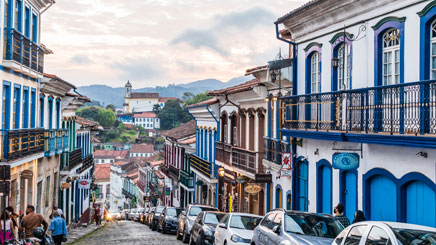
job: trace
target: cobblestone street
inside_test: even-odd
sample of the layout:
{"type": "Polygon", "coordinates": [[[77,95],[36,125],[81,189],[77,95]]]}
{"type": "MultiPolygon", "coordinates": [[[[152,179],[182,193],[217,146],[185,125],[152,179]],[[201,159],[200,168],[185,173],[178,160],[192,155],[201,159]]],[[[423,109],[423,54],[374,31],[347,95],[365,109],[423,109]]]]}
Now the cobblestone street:
{"type": "Polygon", "coordinates": [[[110,222],[106,224],[106,226],[96,231],[90,235],[73,244],[87,245],[96,244],[102,244],[106,245],[113,244],[144,244],[175,245],[183,244],[182,242],[177,240],[175,234],[162,234],[155,231],[151,231],[148,227],[142,224],[136,222],[128,221],[121,221],[117,222],[110,222]]]}

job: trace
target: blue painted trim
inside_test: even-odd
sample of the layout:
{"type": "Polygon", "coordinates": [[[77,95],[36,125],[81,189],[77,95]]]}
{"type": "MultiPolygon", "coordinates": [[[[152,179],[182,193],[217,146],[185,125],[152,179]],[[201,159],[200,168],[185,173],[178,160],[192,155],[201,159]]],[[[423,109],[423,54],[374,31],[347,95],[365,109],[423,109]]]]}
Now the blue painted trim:
{"type": "Polygon", "coordinates": [[[29,94],[29,87],[27,86],[23,86],[23,93],[24,109],[23,107],[24,113],[24,119],[23,117],[24,123],[24,127],[22,128],[29,128],[29,103],[30,99],[29,94]]]}
{"type": "Polygon", "coordinates": [[[321,71],[322,63],[322,52],[321,47],[316,46],[312,46],[309,50],[306,51],[306,88],[305,93],[307,94],[311,94],[311,59],[314,53],[317,52],[319,53],[319,63],[320,81],[320,87],[322,83],[321,76],[322,78],[322,69],[321,71]]]}
{"type": "MultiPolygon", "coordinates": [[[[3,118],[5,127],[3,129],[7,130],[11,128],[10,126],[11,120],[11,82],[5,81],[3,81],[3,92],[2,97],[4,101],[5,99],[5,113],[4,111],[5,117],[3,118]]],[[[6,147],[6,143],[4,147],[5,152],[8,152],[6,147]]]]}
{"type": "Polygon", "coordinates": [[[22,29],[23,6],[23,2],[20,0],[16,0],[15,3],[16,4],[15,8],[18,8],[18,16],[15,16],[15,18],[18,18],[18,26],[14,27],[18,30],[18,32],[22,33],[23,27],[22,29]]]}
{"type": "Polygon", "coordinates": [[[432,137],[415,136],[399,135],[391,135],[369,134],[361,134],[343,133],[314,131],[296,130],[281,129],[282,135],[289,137],[305,138],[331,141],[352,142],[384,145],[397,146],[419,148],[436,149],[436,138],[432,137]]]}
{"type": "Polygon", "coordinates": [[[13,92],[14,96],[13,99],[16,101],[15,106],[13,104],[13,112],[15,112],[15,118],[13,128],[15,129],[19,129],[20,127],[21,108],[21,85],[19,84],[14,84],[14,88],[13,92]]]}
{"type": "Polygon", "coordinates": [[[36,13],[32,13],[32,40],[34,43],[38,43],[38,15],[36,13]]]}
{"type": "Polygon", "coordinates": [[[404,47],[405,33],[404,28],[405,26],[404,21],[391,20],[386,22],[379,27],[374,31],[374,50],[375,54],[374,55],[375,59],[374,66],[375,75],[374,80],[374,86],[379,86],[383,85],[383,71],[382,67],[383,45],[383,34],[388,30],[392,28],[396,28],[400,30],[400,83],[404,83],[404,53],[405,45],[404,47]]]}
{"type": "MultiPolygon", "coordinates": [[[[336,68],[331,65],[332,79],[331,87],[331,91],[338,91],[339,86],[338,81],[338,72],[339,68],[337,66],[336,68]]],[[[339,47],[344,43],[344,37],[342,33],[342,36],[338,37],[332,44],[332,57],[339,57],[338,52],[339,47]]],[[[352,74],[353,54],[352,43],[349,39],[345,39],[345,43],[349,45],[350,49],[350,81],[349,88],[346,89],[352,89],[352,74]]]]}
{"type": "Polygon", "coordinates": [[[42,128],[44,128],[44,115],[45,111],[44,108],[45,100],[45,96],[41,94],[40,95],[40,100],[39,98],[40,104],[39,102],[40,106],[39,112],[40,114],[40,125],[38,125],[42,128]]]}
{"type": "Polygon", "coordinates": [[[286,193],[285,198],[286,206],[286,210],[291,210],[292,206],[291,208],[292,204],[292,197],[291,192],[289,189],[286,193]],[[291,200],[291,202],[288,202],[288,196],[290,196],[291,200]]]}
{"type": "Polygon", "coordinates": [[[300,206],[300,181],[298,181],[299,177],[299,172],[297,172],[297,169],[299,169],[298,165],[301,163],[306,163],[308,167],[308,182],[309,180],[309,163],[305,157],[301,156],[297,158],[296,159],[296,160],[293,167],[293,176],[295,176],[295,178],[291,178],[294,180],[293,187],[294,188],[292,192],[294,193],[294,197],[293,199],[294,205],[294,209],[297,210],[302,210],[300,206]]]}
{"type": "MultiPolygon", "coordinates": [[[[355,182],[356,189],[355,187],[356,198],[355,202],[356,206],[356,211],[358,208],[358,188],[359,178],[358,171],[357,169],[349,170],[344,170],[340,169],[339,172],[339,191],[340,203],[344,205],[345,206],[347,205],[345,197],[346,182],[345,178],[346,178],[346,172],[354,174],[356,178],[356,184],[355,182]]],[[[345,209],[343,214],[345,215],[345,209]]],[[[368,217],[370,216],[365,216],[368,217]]]]}
{"type": "MultiPolygon", "coordinates": [[[[331,190],[330,195],[330,201],[332,202],[333,198],[332,196],[333,192],[332,187],[333,189],[333,175],[332,166],[329,161],[325,159],[321,159],[316,163],[317,177],[317,203],[316,201],[317,207],[317,211],[318,213],[322,213],[323,195],[322,189],[324,181],[323,182],[322,168],[327,167],[330,171],[331,174],[330,183],[331,190]]],[[[334,203],[329,203],[332,207],[334,203]]]]}
{"type": "Polygon", "coordinates": [[[53,108],[54,104],[53,101],[53,97],[48,97],[48,120],[49,118],[48,127],[49,129],[53,129],[53,108]]]}
{"type": "Polygon", "coordinates": [[[272,135],[271,130],[272,127],[271,122],[272,117],[271,104],[271,99],[269,99],[267,105],[267,119],[268,117],[267,128],[268,126],[267,135],[270,139],[272,135]]]}
{"type": "Polygon", "coordinates": [[[278,191],[279,189],[280,191],[280,192],[282,199],[282,208],[283,206],[283,189],[280,184],[277,184],[275,188],[275,208],[279,208],[280,206],[280,196],[277,195],[278,191]]]}
{"type": "MultiPolygon", "coordinates": [[[[420,80],[425,80],[430,79],[430,66],[431,64],[430,59],[431,45],[430,41],[431,37],[431,24],[436,18],[436,9],[434,6],[430,8],[432,9],[427,10],[424,15],[420,16],[420,67],[420,80]]],[[[432,4],[431,2],[428,6],[432,4]]]]}
{"type": "Polygon", "coordinates": [[[280,134],[281,136],[280,127],[281,129],[280,124],[280,120],[281,122],[280,115],[280,99],[277,99],[276,104],[276,118],[275,122],[276,126],[276,136],[275,134],[276,139],[282,140],[281,139],[280,134]]]}
{"type": "Polygon", "coordinates": [[[24,25],[25,25],[24,31],[24,35],[28,38],[30,39],[30,11],[31,11],[29,6],[26,3],[25,6],[25,11],[24,15],[25,17],[25,21],[24,25]]]}
{"type": "MultiPolygon", "coordinates": [[[[20,77],[31,81],[38,82],[39,80],[35,78],[33,78],[20,72],[18,72],[8,68],[1,65],[0,66],[0,71],[3,71],[20,77]]],[[[9,45],[8,43],[7,45],[9,45]]]]}
{"type": "Polygon", "coordinates": [[[266,192],[266,197],[267,195],[266,202],[266,210],[268,213],[271,209],[271,204],[270,206],[271,198],[271,187],[272,183],[267,183],[266,192]]]}

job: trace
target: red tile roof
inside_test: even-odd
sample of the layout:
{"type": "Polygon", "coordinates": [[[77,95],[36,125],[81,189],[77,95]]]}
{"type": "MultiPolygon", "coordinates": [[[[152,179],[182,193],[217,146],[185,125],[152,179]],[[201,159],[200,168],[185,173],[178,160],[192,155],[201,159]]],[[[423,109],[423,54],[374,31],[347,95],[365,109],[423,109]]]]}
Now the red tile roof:
{"type": "Polygon", "coordinates": [[[211,105],[219,102],[219,100],[215,97],[211,99],[210,99],[194,104],[187,106],[187,108],[190,108],[202,105],[211,105]]]}
{"type": "Polygon", "coordinates": [[[133,144],[132,146],[131,144],[131,148],[130,152],[133,153],[153,153],[154,151],[154,146],[149,144],[133,144]]]}
{"type": "Polygon", "coordinates": [[[79,116],[76,116],[76,120],[75,118],[76,123],[77,123],[83,126],[87,126],[92,127],[99,126],[99,124],[97,122],[83,118],[79,116]]]}
{"type": "Polygon", "coordinates": [[[160,180],[161,179],[165,178],[165,176],[161,171],[157,170],[154,171],[154,172],[157,176],[160,180]]]}
{"type": "Polygon", "coordinates": [[[114,161],[114,163],[113,164],[117,166],[123,165],[130,162],[129,160],[125,159],[122,159],[114,161]]]}
{"type": "Polygon", "coordinates": [[[279,18],[278,19],[275,23],[275,24],[279,24],[283,22],[286,19],[301,12],[306,9],[316,5],[316,4],[320,3],[325,0],[312,0],[304,4],[297,8],[296,8],[290,12],[279,18]]]}
{"type": "Polygon", "coordinates": [[[95,158],[107,158],[122,159],[126,159],[128,155],[129,152],[125,150],[121,151],[109,150],[96,150],[93,154],[95,158]]]}
{"type": "Polygon", "coordinates": [[[159,102],[161,102],[165,103],[170,100],[176,100],[179,98],[175,97],[160,97],[159,100],[159,102]]]}
{"type": "Polygon", "coordinates": [[[181,144],[192,144],[196,143],[196,138],[194,137],[181,141],[178,142],[181,144]]]}
{"type": "Polygon", "coordinates": [[[158,166],[164,163],[164,161],[162,160],[158,161],[152,161],[148,163],[153,167],[158,166]]]}
{"type": "Polygon", "coordinates": [[[245,74],[246,76],[252,74],[253,72],[269,68],[269,65],[262,65],[264,66],[260,66],[252,68],[246,70],[246,74],[245,74]]]}
{"type": "Polygon", "coordinates": [[[261,82],[257,79],[253,79],[244,83],[234,86],[218,90],[212,91],[207,94],[210,96],[216,96],[221,95],[232,94],[245,91],[250,90],[254,87],[259,85],[260,83],[261,82]]]}
{"type": "Polygon", "coordinates": [[[195,134],[195,120],[192,120],[190,121],[170,130],[168,130],[161,132],[161,135],[169,137],[176,139],[181,139],[195,134]]]}
{"type": "Polygon", "coordinates": [[[159,98],[159,93],[144,93],[134,92],[133,94],[132,92],[130,98],[159,98]]]}
{"type": "Polygon", "coordinates": [[[109,179],[110,179],[110,164],[95,164],[95,169],[94,173],[95,177],[96,180],[109,179]]]}
{"type": "Polygon", "coordinates": [[[143,112],[140,114],[136,114],[135,113],[134,118],[155,118],[158,116],[153,112],[143,112]]]}

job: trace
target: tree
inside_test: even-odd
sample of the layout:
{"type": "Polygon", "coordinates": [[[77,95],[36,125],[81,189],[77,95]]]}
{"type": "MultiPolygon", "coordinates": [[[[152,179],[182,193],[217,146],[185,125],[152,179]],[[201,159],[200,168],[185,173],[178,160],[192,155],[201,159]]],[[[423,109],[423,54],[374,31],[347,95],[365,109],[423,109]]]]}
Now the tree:
{"type": "Polygon", "coordinates": [[[116,109],[114,105],[112,104],[108,104],[106,107],[106,109],[111,109],[114,113],[116,109]]]}
{"type": "Polygon", "coordinates": [[[213,97],[207,95],[208,92],[207,91],[203,93],[200,93],[194,96],[190,99],[185,101],[185,106],[194,104],[199,103],[206,100],[213,98],[213,97]]]}
{"type": "Polygon", "coordinates": [[[171,100],[167,102],[166,102],[165,106],[159,114],[158,116],[160,120],[161,125],[160,125],[162,130],[166,130],[171,129],[178,126],[180,123],[184,123],[190,120],[191,119],[189,115],[180,105],[180,101],[178,100],[171,100]]]}
{"type": "Polygon", "coordinates": [[[182,96],[182,100],[186,102],[187,101],[193,98],[194,96],[194,94],[190,92],[184,92],[182,96]]]}
{"type": "Polygon", "coordinates": [[[91,107],[83,107],[78,110],[77,110],[76,114],[81,117],[97,122],[102,126],[105,128],[109,128],[113,126],[116,120],[115,112],[110,109],[105,109],[101,107],[93,106],[91,107]]]}
{"type": "Polygon", "coordinates": [[[159,104],[155,104],[154,106],[153,104],[153,108],[152,110],[156,115],[160,115],[159,114],[162,110],[162,109],[159,104]]]}

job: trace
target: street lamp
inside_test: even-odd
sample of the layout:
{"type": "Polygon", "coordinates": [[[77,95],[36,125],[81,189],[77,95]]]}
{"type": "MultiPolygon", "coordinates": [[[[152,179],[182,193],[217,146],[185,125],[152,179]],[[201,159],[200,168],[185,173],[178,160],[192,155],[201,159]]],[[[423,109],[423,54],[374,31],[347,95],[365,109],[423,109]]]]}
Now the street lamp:
{"type": "Polygon", "coordinates": [[[339,66],[339,58],[337,57],[333,57],[332,60],[332,65],[335,69],[336,68],[339,66]]]}
{"type": "Polygon", "coordinates": [[[225,171],[223,167],[221,167],[218,169],[218,173],[220,177],[224,177],[225,173],[225,171]]]}
{"type": "Polygon", "coordinates": [[[271,80],[274,84],[277,78],[277,74],[273,71],[271,73],[271,80]]]}

